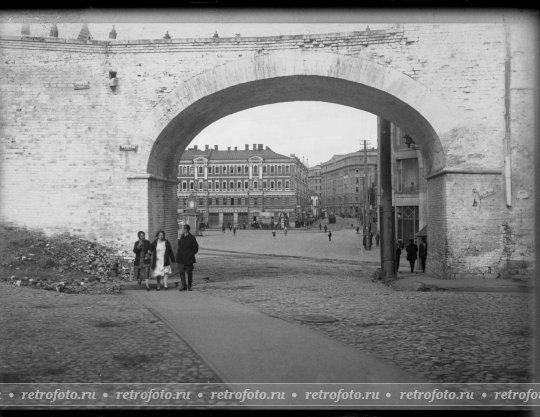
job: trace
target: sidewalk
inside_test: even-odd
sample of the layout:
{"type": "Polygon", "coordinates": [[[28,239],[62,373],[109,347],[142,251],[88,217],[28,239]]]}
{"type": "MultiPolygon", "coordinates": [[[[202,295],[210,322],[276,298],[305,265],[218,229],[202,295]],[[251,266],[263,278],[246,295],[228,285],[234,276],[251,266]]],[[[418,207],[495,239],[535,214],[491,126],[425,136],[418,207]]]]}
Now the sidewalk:
{"type": "Polygon", "coordinates": [[[226,383],[329,383],[402,382],[424,382],[422,378],[408,373],[389,362],[364,353],[331,339],[323,334],[293,323],[266,315],[231,301],[199,292],[180,292],[172,288],[166,291],[129,290],[128,294],[159,317],[184,339],[219,376],[226,383]]]}
{"type": "Polygon", "coordinates": [[[456,291],[479,292],[530,292],[533,290],[529,284],[521,280],[511,280],[490,278],[464,277],[457,279],[441,279],[427,273],[406,271],[399,270],[397,280],[393,281],[390,285],[393,289],[408,291],[456,291]]]}

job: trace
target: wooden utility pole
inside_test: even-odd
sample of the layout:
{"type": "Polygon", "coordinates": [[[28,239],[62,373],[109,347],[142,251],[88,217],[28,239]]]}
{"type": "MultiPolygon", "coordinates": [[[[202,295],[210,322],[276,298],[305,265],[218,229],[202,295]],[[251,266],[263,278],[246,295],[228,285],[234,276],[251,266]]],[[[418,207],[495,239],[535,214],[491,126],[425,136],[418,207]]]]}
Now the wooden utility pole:
{"type": "Polygon", "coordinates": [[[381,269],[381,278],[383,282],[388,282],[395,279],[395,242],[393,228],[394,219],[393,216],[391,160],[391,123],[379,117],[379,146],[381,194],[380,219],[381,269]]]}
{"type": "Polygon", "coordinates": [[[367,149],[367,140],[364,140],[364,170],[363,193],[363,210],[364,214],[363,218],[364,228],[364,237],[366,244],[366,249],[371,251],[370,238],[371,228],[371,224],[368,213],[369,207],[369,188],[367,183],[368,179],[367,149]]]}

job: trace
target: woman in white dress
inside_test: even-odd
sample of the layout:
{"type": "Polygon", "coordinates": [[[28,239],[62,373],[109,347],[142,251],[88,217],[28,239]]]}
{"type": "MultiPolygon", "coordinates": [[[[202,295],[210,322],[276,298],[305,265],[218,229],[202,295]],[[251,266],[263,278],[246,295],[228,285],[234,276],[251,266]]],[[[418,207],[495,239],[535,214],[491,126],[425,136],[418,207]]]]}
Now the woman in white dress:
{"type": "MultiPolygon", "coordinates": [[[[165,232],[161,230],[156,233],[157,239],[151,244],[152,256],[152,277],[156,279],[157,283],[157,289],[159,292],[161,279],[163,276],[164,289],[167,290],[168,286],[167,282],[168,276],[172,273],[171,266],[175,261],[175,259],[171,244],[165,237],[165,232]]],[[[147,279],[145,284],[148,292],[150,289],[147,279]]]]}

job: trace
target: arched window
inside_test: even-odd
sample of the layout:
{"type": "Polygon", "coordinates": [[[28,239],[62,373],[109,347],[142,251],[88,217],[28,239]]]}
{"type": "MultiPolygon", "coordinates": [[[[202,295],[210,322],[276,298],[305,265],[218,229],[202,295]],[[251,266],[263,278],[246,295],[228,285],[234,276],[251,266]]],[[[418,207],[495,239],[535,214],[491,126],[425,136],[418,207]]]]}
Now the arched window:
{"type": "Polygon", "coordinates": [[[218,190],[219,190],[219,181],[216,181],[215,184],[215,189],[218,190]]]}
{"type": "Polygon", "coordinates": [[[256,180],[253,185],[255,190],[258,190],[258,183],[256,180]]]}
{"type": "Polygon", "coordinates": [[[184,181],[182,183],[182,188],[183,190],[187,190],[187,183],[188,182],[184,181]]]}
{"type": "Polygon", "coordinates": [[[275,171],[275,168],[273,164],[270,168],[270,172],[272,175],[275,171]]]}
{"type": "Polygon", "coordinates": [[[234,182],[232,181],[230,181],[229,185],[229,189],[232,190],[234,190],[234,182]]]}
{"type": "Polygon", "coordinates": [[[190,181],[190,189],[193,190],[194,188],[194,182],[192,181],[190,181]]]}
{"type": "Polygon", "coordinates": [[[239,181],[237,183],[237,189],[240,189],[238,190],[242,189],[242,183],[243,182],[239,181]]]}
{"type": "Polygon", "coordinates": [[[249,187],[249,183],[250,182],[246,181],[244,183],[244,189],[248,189],[249,187]]]}
{"type": "Polygon", "coordinates": [[[290,188],[290,183],[287,179],[287,181],[285,181],[285,188],[288,189],[290,188]]]}
{"type": "Polygon", "coordinates": [[[279,180],[277,184],[278,189],[282,189],[282,182],[280,181],[279,180]]]}
{"type": "Polygon", "coordinates": [[[204,167],[200,166],[198,168],[198,174],[203,174],[203,168],[204,167]]]}
{"type": "Polygon", "coordinates": [[[275,184],[274,181],[271,181],[270,184],[270,188],[273,189],[275,188],[274,185],[275,184]]]}
{"type": "Polygon", "coordinates": [[[282,167],[280,164],[278,167],[278,173],[281,174],[282,174],[282,167]]]}
{"type": "Polygon", "coordinates": [[[222,190],[226,190],[227,188],[227,182],[225,181],[223,181],[222,186],[222,190]]]}
{"type": "Polygon", "coordinates": [[[258,173],[258,167],[259,166],[255,165],[253,167],[253,172],[256,176],[258,173]]]}
{"type": "Polygon", "coordinates": [[[199,181],[199,189],[202,190],[203,188],[203,182],[201,181],[199,181]]]}

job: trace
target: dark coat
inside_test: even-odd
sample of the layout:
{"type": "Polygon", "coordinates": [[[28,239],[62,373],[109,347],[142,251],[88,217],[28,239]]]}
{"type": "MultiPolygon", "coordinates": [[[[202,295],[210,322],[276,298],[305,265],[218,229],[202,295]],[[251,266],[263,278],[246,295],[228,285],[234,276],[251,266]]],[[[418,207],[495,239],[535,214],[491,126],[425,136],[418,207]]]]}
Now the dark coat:
{"type": "Polygon", "coordinates": [[[423,242],[422,242],[419,247],[419,256],[421,259],[425,259],[427,256],[427,243],[423,242]]]}
{"type": "Polygon", "coordinates": [[[407,255],[407,260],[412,261],[410,260],[415,260],[417,259],[418,247],[415,243],[409,243],[405,249],[406,249],[407,255]]]}
{"type": "Polygon", "coordinates": [[[150,263],[150,259],[144,259],[144,256],[147,252],[147,251],[151,249],[151,244],[149,240],[144,239],[142,248],[138,249],[139,240],[136,241],[134,245],[133,251],[135,255],[134,265],[138,265],[140,264],[141,254],[144,260],[143,263],[148,264],[150,263]]]}
{"type": "Polygon", "coordinates": [[[188,265],[196,263],[195,255],[198,251],[199,247],[196,238],[188,232],[187,236],[183,235],[183,233],[181,237],[178,241],[178,247],[176,257],[177,263],[181,264],[188,265]]]}
{"type": "MultiPolygon", "coordinates": [[[[164,259],[164,266],[168,266],[175,262],[175,257],[170,243],[166,238],[165,240],[165,245],[166,249],[164,259]]],[[[151,266],[153,270],[156,266],[156,258],[157,260],[156,251],[158,239],[157,239],[152,242],[151,246],[152,254],[152,264],[151,266]]]]}

